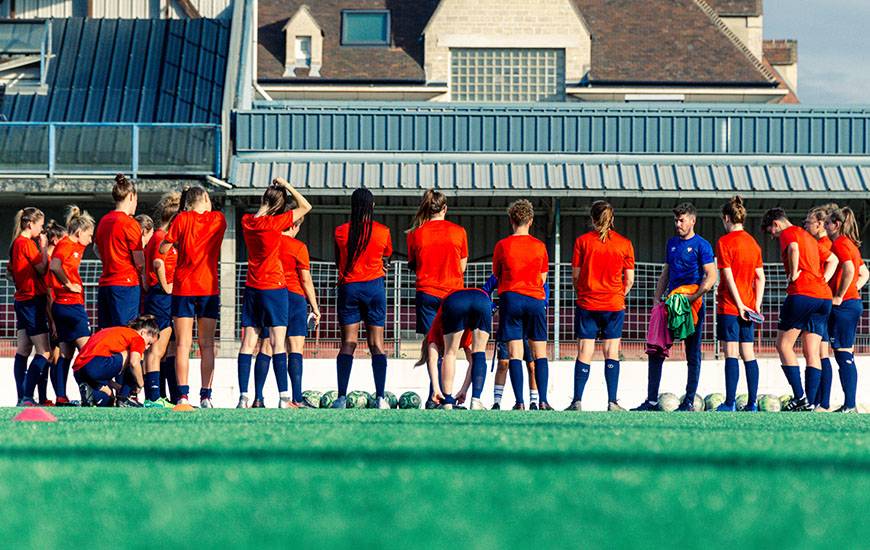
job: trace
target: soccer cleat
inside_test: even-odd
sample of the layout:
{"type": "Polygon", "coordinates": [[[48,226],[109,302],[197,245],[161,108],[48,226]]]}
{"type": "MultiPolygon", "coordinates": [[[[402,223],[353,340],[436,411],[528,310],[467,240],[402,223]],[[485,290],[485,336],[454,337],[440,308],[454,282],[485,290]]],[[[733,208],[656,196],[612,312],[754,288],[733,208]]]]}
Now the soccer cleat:
{"type": "Polygon", "coordinates": [[[116,398],[116,406],[120,408],[141,408],[144,406],[132,397],[128,397],[126,398],[116,398]]]}
{"type": "Polygon", "coordinates": [[[439,407],[443,410],[453,410],[454,406],[453,405],[448,403],[444,403],[439,407]]]}
{"type": "Polygon", "coordinates": [[[253,404],[252,402],[251,408],[266,408],[263,400],[259,399],[254,399],[253,404]]]}
{"type": "Polygon", "coordinates": [[[608,402],[607,409],[608,412],[625,412],[626,410],[615,401],[610,401],[612,402],[608,402]]]}
{"type": "Polygon", "coordinates": [[[525,406],[524,403],[517,403],[513,406],[512,410],[525,410],[525,406]]]}
{"type": "Polygon", "coordinates": [[[539,410],[544,411],[550,411],[554,410],[552,406],[549,403],[545,402],[541,402],[538,407],[539,410]]]}
{"type": "Polygon", "coordinates": [[[858,412],[857,408],[853,407],[847,407],[844,405],[839,408],[834,411],[834,412],[838,413],[857,414],[858,412]]]}
{"type": "Polygon", "coordinates": [[[491,408],[491,410],[499,410],[501,409],[500,404],[501,403],[494,403],[491,408]]]}
{"type": "Polygon", "coordinates": [[[479,398],[472,398],[470,406],[470,410],[485,410],[484,406],[479,398]]]}
{"type": "Polygon", "coordinates": [[[236,407],[238,409],[245,409],[250,408],[250,401],[248,396],[244,394],[240,396],[238,403],[236,407]]]}
{"type": "Polygon", "coordinates": [[[279,404],[278,409],[297,409],[301,407],[291,400],[293,399],[289,397],[281,397],[279,400],[279,404]]]}
{"type": "Polygon", "coordinates": [[[529,405],[529,410],[539,410],[538,403],[534,402],[531,402],[529,405]]]}
{"type": "Polygon", "coordinates": [[[736,410],[736,404],[732,403],[733,404],[729,405],[726,403],[722,403],[716,408],[716,412],[735,412],[736,410]]]}
{"type": "Polygon", "coordinates": [[[34,399],[26,397],[25,397],[20,400],[17,404],[18,407],[34,407],[38,406],[38,405],[34,399]]]}
{"type": "Polygon", "coordinates": [[[810,405],[805,397],[801,397],[800,399],[793,398],[787,403],[783,409],[783,411],[788,412],[806,412],[812,410],[812,405],[810,405]]]}
{"type": "Polygon", "coordinates": [[[189,400],[189,398],[187,394],[182,394],[184,395],[180,395],[177,401],[177,405],[190,405],[189,400]]]}
{"type": "Polygon", "coordinates": [[[676,411],[681,412],[694,412],[695,410],[693,402],[688,400],[684,400],[676,410],[676,411]]]}
{"type": "Polygon", "coordinates": [[[576,400],[576,399],[571,402],[571,404],[564,410],[567,411],[582,411],[582,404],[581,400],[576,400]]]}
{"type": "Polygon", "coordinates": [[[39,406],[44,407],[54,407],[55,403],[51,400],[46,399],[48,400],[39,401],[39,406]]]}
{"type": "Polygon", "coordinates": [[[54,405],[58,407],[63,407],[78,406],[78,402],[71,401],[66,397],[58,397],[54,405]]]}
{"type": "Polygon", "coordinates": [[[740,412],[758,412],[758,407],[757,403],[747,403],[745,406],[739,409],[740,412]]]}
{"type": "Polygon", "coordinates": [[[172,405],[166,405],[166,400],[162,398],[153,401],[146,399],[143,404],[143,408],[172,408],[172,405]]]}
{"type": "Polygon", "coordinates": [[[649,412],[658,411],[658,404],[656,401],[655,403],[647,400],[641,404],[637,407],[631,409],[632,411],[649,412]]]}
{"type": "Polygon", "coordinates": [[[93,389],[88,385],[82,382],[79,386],[80,395],[82,396],[82,407],[94,407],[95,405],[93,398],[93,389]]]}
{"type": "Polygon", "coordinates": [[[296,404],[299,405],[299,408],[320,408],[316,406],[311,404],[308,401],[304,400],[301,402],[296,404]]]}
{"type": "Polygon", "coordinates": [[[425,404],[425,409],[428,410],[438,409],[439,408],[439,404],[433,400],[432,399],[428,399],[425,404]]]}
{"type": "Polygon", "coordinates": [[[828,408],[825,408],[819,405],[818,405],[814,407],[813,412],[817,412],[821,413],[826,412],[832,412],[832,410],[828,408]]]}
{"type": "Polygon", "coordinates": [[[207,398],[201,398],[200,403],[200,408],[205,409],[210,408],[214,408],[213,402],[212,402],[211,398],[205,397],[207,398]]]}
{"type": "Polygon", "coordinates": [[[333,409],[343,409],[347,408],[347,396],[341,396],[336,398],[331,407],[333,409]]]}
{"type": "Polygon", "coordinates": [[[378,398],[377,399],[377,406],[376,408],[380,410],[387,410],[391,408],[389,403],[384,397],[380,397],[378,398]]]}

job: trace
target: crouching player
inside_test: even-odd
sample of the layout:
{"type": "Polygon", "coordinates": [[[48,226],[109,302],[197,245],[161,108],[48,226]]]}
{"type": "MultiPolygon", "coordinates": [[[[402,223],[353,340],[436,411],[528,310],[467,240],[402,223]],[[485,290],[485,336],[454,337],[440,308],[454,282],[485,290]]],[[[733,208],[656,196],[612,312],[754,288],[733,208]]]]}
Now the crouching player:
{"type": "MultiPolygon", "coordinates": [[[[486,377],[486,361],[485,350],[489,337],[492,321],[492,304],[486,293],[479,289],[463,289],[452,292],[444,299],[427,336],[427,362],[433,389],[433,398],[442,402],[442,409],[452,409],[456,401],[452,394],[457,354],[460,348],[471,350],[470,380],[472,388],[471,410],[484,410],[480,399],[486,377]],[[443,355],[440,381],[438,375],[438,355],[443,355]]],[[[467,391],[466,384],[461,393],[467,391]]]]}
{"type": "MultiPolygon", "coordinates": [[[[120,389],[114,379],[122,374],[126,385],[130,385],[137,391],[143,387],[143,357],[146,349],[157,340],[159,333],[158,325],[153,316],[142,315],[125,327],[113,327],[101,330],[92,336],[81,350],[73,366],[74,375],[78,383],[83,399],[83,405],[106,407],[111,406],[113,389],[120,389]]],[[[118,406],[131,407],[142,406],[130,399],[119,397],[118,406]]]]}

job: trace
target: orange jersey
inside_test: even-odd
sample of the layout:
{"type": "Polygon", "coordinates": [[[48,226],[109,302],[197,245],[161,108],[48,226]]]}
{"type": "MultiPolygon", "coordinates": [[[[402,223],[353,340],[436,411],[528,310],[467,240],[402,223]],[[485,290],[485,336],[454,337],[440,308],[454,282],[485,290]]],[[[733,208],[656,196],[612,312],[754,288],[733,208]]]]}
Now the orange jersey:
{"type": "Polygon", "coordinates": [[[310,259],[307,247],[303,242],[288,236],[282,236],[280,247],[280,256],[283,267],[286,285],[287,290],[300,295],[304,295],[301,278],[300,279],[299,270],[310,270],[310,259]]]}
{"type": "MultiPolygon", "coordinates": [[[[789,283],[787,290],[787,295],[800,295],[814,298],[831,299],[831,292],[823,277],[820,267],[831,252],[825,253],[820,248],[815,238],[802,228],[794,225],[782,231],[779,237],[779,242],[783,264],[788,271],[788,248],[791,243],[797,243],[799,252],[798,267],[800,274],[797,280],[789,283]]],[[[789,271],[786,276],[790,276],[789,271]]]]}
{"type": "Polygon", "coordinates": [[[280,252],[282,236],[280,233],[293,225],[293,210],[281,214],[272,216],[265,215],[257,217],[252,214],[244,214],[241,222],[246,246],[248,250],[248,267],[246,281],[246,286],[261,290],[266,290],[282,288],[286,285],[284,271],[282,265],[280,252]]]}
{"type": "Polygon", "coordinates": [[[543,242],[529,235],[513,235],[498,241],[493,253],[493,274],[497,277],[499,293],[514,292],[540,300],[546,299],[543,287],[544,281],[541,274],[548,272],[548,253],[543,242]]]}
{"type": "Polygon", "coordinates": [[[185,211],[179,213],[174,219],[163,240],[172,244],[177,248],[177,261],[173,283],[173,295],[184,296],[210,296],[219,294],[218,275],[218,267],[222,240],[227,225],[224,215],[216,210],[199,213],[193,211],[185,211]]]}
{"type": "Polygon", "coordinates": [[[73,368],[74,371],[78,371],[92,359],[96,357],[110,357],[113,353],[128,352],[128,357],[133,351],[143,355],[146,347],[144,339],[138,332],[128,327],[112,327],[99,331],[91,336],[76,358],[73,368]]]}
{"type": "Polygon", "coordinates": [[[839,263],[833,277],[829,280],[829,285],[833,293],[837,294],[843,272],[843,263],[851,261],[855,269],[852,280],[843,297],[844,300],[859,299],[860,295],[857,289],[858,271],[863,262],[860,251],[851,239],[842,235],[832,242],[831,252],[837,256],[839,263]]]}
{"type": "Polygon", "coordinates": [[[60,261],[62,270],[70,283],[82,285],[82,292],[74,293],[64,286],[53,274],[50,278],[53,290],[54,302],[65,305],[78,304],[84,304],[84,290],[82,280],[80,276],[79,269],[83,254],[86,247],[71,240],[68,236],[64,236],[56,245],[52,254],[52,260],[56,259],[60,261]]]}
{"type": "Polygon", "coordinates": [[[177,260],[177,251],[174,246],[168,250],[166,254],[160,254],[159,250],[160,246],[166,235],[166,231],[162,229],[157,229],[145,249],[147,280],[148,287],[150,288],[158,285],[159,281],[157,277],[157,273],[154,267],[154,261],[158,259],[162,260],[164,265],[166,281],[171,284],[174,280],[174,276],[177,260]]]}
{"type": "Polygon", "coordinates": [[[111,211],[100,219],[94,234],[94,242],[102,264],[102,273],[99,279],[99,286],[138,286],[140,282],[140,274],[135,265],[133,258],[133,252],[143,250],[141,229],[138,223],[132,216],[120,211],[111,211]]]}
{"type": "Polygon", "coordinates": [[[391,237],[388,227],[372,220],[371,236],[367,246],[358,256],[356,261],[349,272],[345,272],[345,268],[348,251],[348,236],[350,227],[349,223],[342,224],[335,229],[334,237],[336,248],[338,252],[339,280],[340,284],[371,281],[386,276],[383,264],[383,258],[391,256],[393,252],[391,237]]]}
{"type": "MultiPolygon", "coordinates": [[[[756,277],[756,269],[762,268],[762,251],[755,239],[745,231],[741,230],[728,233],[719,239],[716,246],[717,267],[721,269],[730,268],[742,303],[750,309],[755,309],[757,295],[754,284],[756,277]]],[[[739,315],[737,304],[724,278],[720,278],[717,295],[717,312],[724,315],[739,315]]]]}
{"type": "Polygon", "coordinates": [[[16,290],[14,297],[15,301],[26,301],[38,296],[48,294],[44,276],[37,272],[35,266],[42,261],[42,253],[34,240],[23,236],[18,236],[13,242],[10,248],[10,257],[8,268],[14,282],[16,290]]]}
{"type": "Polygon", "coordinates": [[[408,261],[413,264],[416,272],[416,290],[440,298],[445,297],[450,291],[464,287],[463,274],[460,261],[468,257],[467,235],[465,229],[454,223],[444,220],[428,221],[408,234],[408,261]]]}
{"type": "Polygon", "coordinates": [[[624,274],[626,270],[633,270],[635,266],[633,245],[629,239],[611,230],[607,240],[602,242],[598,231],[592,231],[580,236],[575,240],[571,267],[580,269],[577,281],[577,306],[584,310],[595,311],[619,311],[625,309],[625,289],[624,274]]]}

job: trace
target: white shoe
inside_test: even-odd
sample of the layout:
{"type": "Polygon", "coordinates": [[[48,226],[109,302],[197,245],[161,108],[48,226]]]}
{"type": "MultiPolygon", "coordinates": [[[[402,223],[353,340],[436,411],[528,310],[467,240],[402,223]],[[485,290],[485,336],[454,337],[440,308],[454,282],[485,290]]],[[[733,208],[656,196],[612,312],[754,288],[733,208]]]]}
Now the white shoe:
{"type": "Polygon", "coordinates": [[[377,409],[391,409],[390,405],[384,397],[381,397],[377,399],[377,409]]]}
{"type": "Polygon", "coordinates": [[[291,397],[280,397],[279,400],[279,404],[278,408],[281,409],[298,408],[296,407],[291,406],[293,402],[291,397]]]}
{"type": "Polygon", "coordinates": [[[441,407],[442,410],[453,410],[453,408],[454,408],[452,404],[443,404],[441,407]]]}
{"type": "Polygon", "coordinates": [[[182,397],[178,399],[177,404],[178,405],[189,405],[189,399],[182,397]]]}
{"type": "Polygon", "coordinates": [[[206,409],[209,408],[214,408],[211,398],[202,398],[200,402],[200,408],[206,409]]]}
{"type": "Polygon", "coordinates": [[[250,408],[250,403],[248,395],[244,394],[243,393],[240,397],[236,408],[239,409],[245,409],[250,408]]]}
{"type": "Polygon", "coordinates": [[[472,398],[470,406],[470,410],[483,410],[485,409],[480,399],[478,398],[472,398]]]}

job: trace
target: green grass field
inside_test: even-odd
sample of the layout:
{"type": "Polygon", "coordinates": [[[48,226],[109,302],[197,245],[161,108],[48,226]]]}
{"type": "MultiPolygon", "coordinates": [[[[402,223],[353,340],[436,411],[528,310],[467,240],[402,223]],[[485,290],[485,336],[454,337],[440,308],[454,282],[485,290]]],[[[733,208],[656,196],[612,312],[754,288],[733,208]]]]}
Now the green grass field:
{"type": "Polygon", "coordinates": [[[870,524],[864,520],[870,499],[870,416],[820,414],[642,414],[427,411],[209,410],[190,413],[144,410],[56,409],[58,424],[10,423],[16,409],[1,409],[0,438],[0,539],[8,546],[147,546],[191,543],[203,547],[330,547],[373,548],[409,544],[483,548],[527,547],[642,548],[671,547],[799,548],[808,547],[856,548],[870,545],[870,524]]]}

